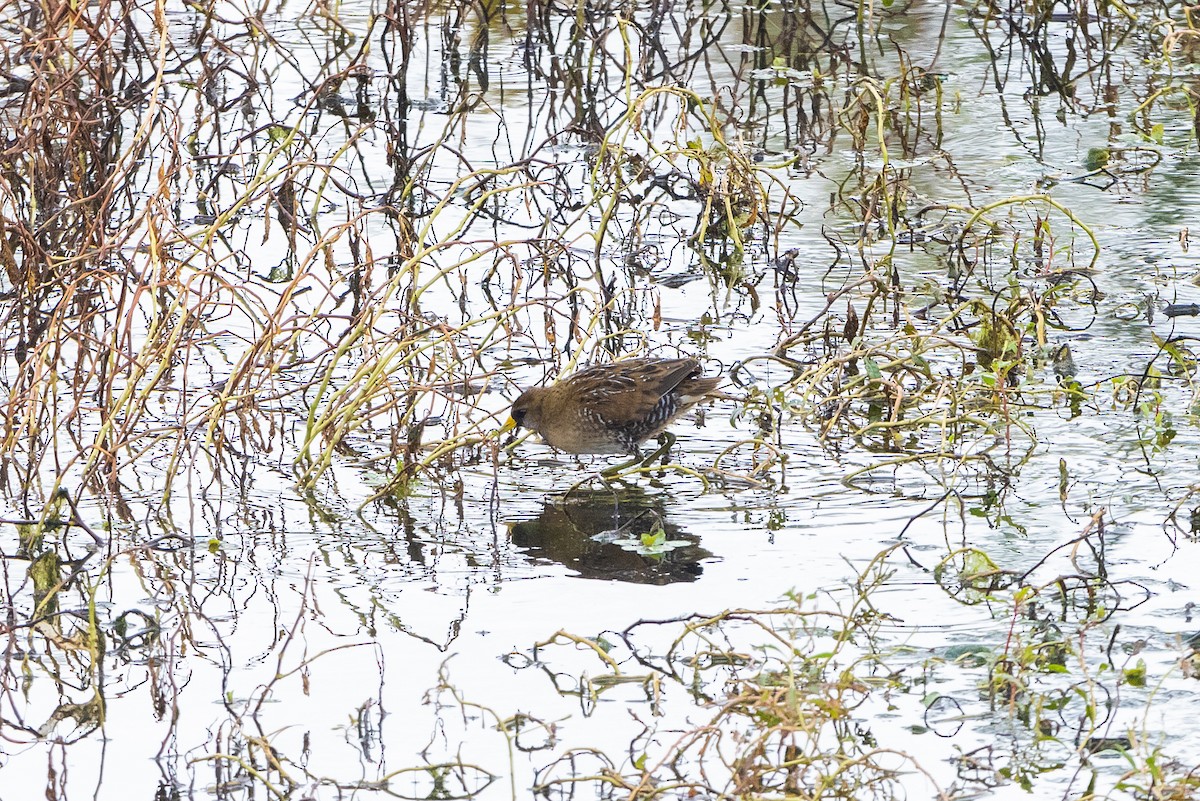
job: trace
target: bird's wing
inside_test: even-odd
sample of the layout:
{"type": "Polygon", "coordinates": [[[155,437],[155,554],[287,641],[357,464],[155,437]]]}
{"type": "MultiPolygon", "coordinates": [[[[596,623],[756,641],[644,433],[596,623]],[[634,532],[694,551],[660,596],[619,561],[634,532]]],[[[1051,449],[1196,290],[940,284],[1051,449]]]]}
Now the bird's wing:
{"type": "Polygon", "coordinates": [[[698,369],[696,362],[689,359],[666,360],[652,359],[639,359],[618,363],[622,369],[590,368],[578,374],[580,379],[579,390],[591,407],[606,421],[619,426],[644,422],[652,417],[663,396],[671,391],[698,369]],[[610,398],[617,399],[609,403],[610,398]]]}

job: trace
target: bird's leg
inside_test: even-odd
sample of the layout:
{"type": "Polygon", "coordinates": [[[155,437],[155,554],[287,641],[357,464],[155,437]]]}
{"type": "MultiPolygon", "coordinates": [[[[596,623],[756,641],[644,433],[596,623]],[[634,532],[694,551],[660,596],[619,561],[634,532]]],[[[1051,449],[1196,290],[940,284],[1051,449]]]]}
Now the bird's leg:
{"type": "Polygon", "coordinates": [[[632,458],[624,462],[609,467],[600,472],[600,477],[613,477],[631,467],[638,466],[646,467],[661,457],[661,463],[664,467],[669,461],[669,451],[677,439],[672,433],[665,431],[658,436],[657,441],[659,445],[658,449],[644,458],[638,448],[634,448],[632,458]]]}
{"type": "Polygon", "coordinates": [[[599,473],[602,479],[615,476],[627,469],[636,465],[644,464],[645,461],[640,452],[635,446],[632,458],[624,462],[606,468],[599,473]]]}
{"type": "Polygon", "coordinates": [[[643,465],[648,465],[661,456],[661,465],[664,466],[668,463],[669,457],[669,451],[676,441],[676,437],[668,431],[664,431],[658,436],[657,441],[660,447],[643,461],[643,465]]]}

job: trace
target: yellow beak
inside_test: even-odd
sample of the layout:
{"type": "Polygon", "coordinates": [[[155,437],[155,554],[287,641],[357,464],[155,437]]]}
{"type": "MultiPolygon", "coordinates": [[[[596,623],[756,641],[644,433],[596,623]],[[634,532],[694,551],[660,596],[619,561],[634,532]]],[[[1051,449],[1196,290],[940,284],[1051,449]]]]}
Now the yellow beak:
{"type": "Polygon", "coordinates": [[[513,417],[509,416],[507,420],[499,430],[499,433],[503,434],[518,428],[518,424],[513,417]]]}

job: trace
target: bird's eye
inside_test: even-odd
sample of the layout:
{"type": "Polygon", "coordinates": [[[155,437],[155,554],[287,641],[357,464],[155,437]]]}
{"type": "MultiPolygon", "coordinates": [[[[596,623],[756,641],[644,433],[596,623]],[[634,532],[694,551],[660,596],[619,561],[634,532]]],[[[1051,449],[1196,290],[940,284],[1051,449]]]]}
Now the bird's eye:
{"type": "Polygon", "coordinates": [[[523,426],[527,410],[514,408],[511,411],[511,416],[518,426],[523,426]]]}

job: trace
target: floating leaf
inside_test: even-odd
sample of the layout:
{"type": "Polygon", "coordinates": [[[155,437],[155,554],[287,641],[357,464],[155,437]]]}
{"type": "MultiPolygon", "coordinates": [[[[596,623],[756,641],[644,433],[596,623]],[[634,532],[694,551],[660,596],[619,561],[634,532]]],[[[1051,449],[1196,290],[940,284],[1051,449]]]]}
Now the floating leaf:
{"type": "Polygon", "coordinates": [[[1125,679],[1131,686],[1138,687],[1143,687],[1146,685],[1147,673],[1147,667],[1145,661],[1139,658],[1135,666],[1131,668],[1126,669],[1123,674],[1125,679]]]}
{"type": "Polygon", "coordinates": [[[1102,169],[1108,164],[1110,157],[1110,151],[1105,147],[1094,147],[1088,149],[1084,162],[1085,168],[1090,171],[1094,171],[1102,169]]]}

